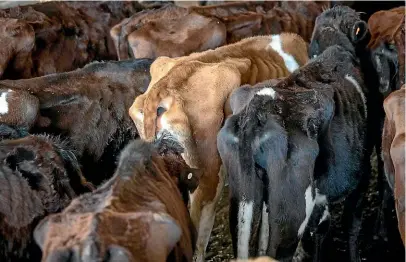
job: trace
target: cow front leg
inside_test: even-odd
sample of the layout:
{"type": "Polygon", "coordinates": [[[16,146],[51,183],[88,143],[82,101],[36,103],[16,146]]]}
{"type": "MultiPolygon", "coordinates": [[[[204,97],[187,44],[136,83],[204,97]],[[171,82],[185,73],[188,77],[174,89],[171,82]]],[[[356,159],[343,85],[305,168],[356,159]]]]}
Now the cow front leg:
{"type": "Polygon", "coordinates": [[[343,218],[343,224],[345,231],[348,235],[348,243],[349,257],[351,262],[360,262],[358,239],[359,233],[361,229],[362,219],[362,213],[365,199],[364,198],[369,182],[369,177],[363,176],[360,182],[355,190],[346,198],[344,207],[343,218]]]}
{"type": "MultiPolygon", "coordinates": [[[[226,172],[222,165],[218,174],[218,179],[217,186],[215,191],[215,195],[208,201],[203,201],[206,196],[206,190],[211,188],[203,187],[199,186],[196,190],[191,196],[191,207],[190,212],[192,221],[196,228],[198,233],[196,244],[196,249],[194,259],[195,262],[205,262],[205,252],[209,241],[215,218],[215,209],[223,191],[224,186],[225,182],[226,172]]],[[[210,196],[207,197],[210,199],[210,196]]]]}
{"type": "Polygon", "coordinates": [[[306,208],[306,216],[299,229],[298,234],[300,238],[299,244],[293,257],[293,262],[314,261],[320,261],[320,251],[322,243],[328,231],[330,223],[330,217],[328,201],[326,196],[320,193],[318,189],[315,189],[313,195],[311,186],[309,186],[305,192],[306,208]]]}

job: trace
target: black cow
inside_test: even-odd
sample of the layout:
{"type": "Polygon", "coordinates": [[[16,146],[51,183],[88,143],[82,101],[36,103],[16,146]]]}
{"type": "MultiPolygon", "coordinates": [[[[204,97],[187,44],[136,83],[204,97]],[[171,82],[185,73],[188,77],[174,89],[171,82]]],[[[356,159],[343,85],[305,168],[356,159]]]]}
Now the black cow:
{"type": "MultiPolygon", "coordinates": [[[[230,228],[233,240],[234,251],[240,259],[264,253],[279,260],[303,261],[311,257],[318,262],[321,242],[326,234],[330,219],[329,204],[342,200],[357,188],[361,180],[370,170],[367,127],[367,99],[368,95],[354,47],[348,38],[343,38],[341,44],[322,49],[324,52],[286,78],[278,80],[276,84],[262,83],[253,88],[254,95],[247,90],[233,95],[231,99],[233,114],[225,123],[218,136],[218,147],[220,155],[229,175],[230,195],[230,228]],[[261,221],[261,209],[263,214],[268,216],[268,222],[261,221]],[[268,210],[268,215],[263,211],[263,202],[268,210]],[[248,104],[240,95],[251,99],[248,104]],[[238,108],[241,103],[243,108],[238,108]]],[[[320,32],[326,39],[335,38],[335,32],[328,29],[320,32]]]]}

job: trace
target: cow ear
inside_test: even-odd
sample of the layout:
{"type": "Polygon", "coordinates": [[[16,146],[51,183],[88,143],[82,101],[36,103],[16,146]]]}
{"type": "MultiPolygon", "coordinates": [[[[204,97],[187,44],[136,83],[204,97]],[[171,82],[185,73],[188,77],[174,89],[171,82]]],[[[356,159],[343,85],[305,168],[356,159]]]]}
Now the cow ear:
{"type": "Polygon", "coordinates": [[[353,43],[357,43],[361,41],[366,35],[368,31],[368,25],[363,21],[359,21],[355,23],[352,29],[351,34],[352,41],[353,43]]]}
{"type": "Polygon", "coordinates": [[[49,227],[49,218],[47,217],[48,218],[44,218],[35,228],[33,233],[34,239],[37,245],[43,250],[43,247],[49,227]]]}
{"type": "Polygon", "coordinates": [[[20,34],[24,29],[23,30],[23,25],[20,23],[17,23],[9,25],[6,27],[6,31],[9,35],[10,36],[16,36],[20,34]]]}

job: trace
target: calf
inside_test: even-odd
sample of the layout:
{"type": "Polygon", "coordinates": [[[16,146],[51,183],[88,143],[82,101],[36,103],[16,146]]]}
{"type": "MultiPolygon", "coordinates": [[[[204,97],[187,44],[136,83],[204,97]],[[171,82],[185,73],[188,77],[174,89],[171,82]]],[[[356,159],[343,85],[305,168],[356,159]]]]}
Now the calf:
{"type": "Polygon", "coordinates": [[[152,60],[142,59],[117,62],[95,62],[75,71],[28,79],[0,81],[1,106],[0,123],[4,126],[27,130],[31,133],[44,133],[59,135],[70,140],[83,167],[84,174],[97,185],[114,173],[116,156],[129,140],[137,137],[137,130],[128,114],[128,109],[135,98],[146,90],[150,80],[149,70],[152,60]]]}
{"type": "MultiPolygon", "coordinates": [[[[361,19],[359,14],[352,9],[346,6],[336,6],[323,12],[316,20],[315,27],[309,49],[309,57],[315,57],[332,45],[339,45],[343,47],[347,50],[354,50],[356,56],[355,60],[359,61],[361,74],[369,76],[364,78],[365,84],[369,91],[365,95],[365,99],[368,110],[366,140],[370,142],[365,145],[365,168],[353,182],[357,187],[346,200],[344,211],[343,220],[345,223],[345,231],[348,235],[349,240],[348,245],[349,245],[350,261],[359,261],[358,246],[357,238],[361,227],[361,219],[364,200],[364,194],[368,188],[370,173],[370,168],[369,159],[374,147],[379,151],[380,147],[381,127],[381,121],[384,115],[382,108],[376,105],[381,105],[383,101],[382,94],[379,93],[379,82],[378,75],[371,61],[371,53],[367,45],[370,37],[367,24],[361,19]]],[[[343,180],[337,179],[336,183],[343,180]]]]}
{"type": "Polygon", "coordinates": [[[38,222],[48,214],[58,212],[65,208],[77,194],[90,191],[91,185],[86,182],[81,174],[78,163],[71,149],[66,143],[54,137],[38,135],[40,136],[28,136],[20,139],[0,141],[0,225],[1,229],[0,238],[0,261],[39,261],[42,254],[32,239],[32,233],[38,222]]]}
{"type": "MultiPolygon", "coordinates": [[[[239,93],[233,97],[233,115],[226,121],[217,138],[220,155],[229,176],[230,194],[230,230],[232,234],[234,251],[236,256],[243,259],[257,255],[268,255],[277,259],[291,261],[300,238],[303,242],[304,254],[300,245],[294,261],[302,261],[309,256],[313,256],[314,261],[318,261],[318,253],[312,253],[313,246],[309,242],[323,239],[330,218],[329,205],[340,200],[357,187],[360,175],[368,169],[366,146],[367,123],[366,90],[360,68],[353,49],[347,50],[340,46],[332,46],[287,77],[273,83],[258,84],[251,89],[249,93],[239,93]]],[[[334,35],[328,32],[320,32],[327,38],[334,35]]]]}
{"type": "Polygon", "coordinates": [[[0,78],[7,78],[12,73],[16,75],[13,77],[23,78],[27,78],[31,76],[32,61],[31,54],[34,47],[35,39],[35,34],[33,28],[25,22],[10,18],[0,18],[0,44],[2,47],[0,53],[0,78]]]}
{"type": "Polygon", "coordinates": [[[162,136],[153,144],[148,144],[140,140],[130,143],[121,154],[115,175],[102,186],[92,193],[84,195],[74,200],[62,213],[49,216],[42,221],[35,230],[34,235],[36,241],[44,252],[42,261],[57,262],[71,261],[74,257],[75,261],[143,261],[147,262],[182,261],[192,261],[195,232],[188,213],[186,205],[182,199],[182,195],[187,195],[187,189],[192,191],[196,188],[198,181],[197,170],[189,168],[180,155],[183,151],[182,147],[166,136],[162,136]]]}
{"type": "Polygon", "coordinates": [[[395,200],[395,205],[398,221],[398,227],[403,243],[405,244],[405,175],[405,85],[403,85],[400,90],[392,92],[384,101],[384,109],[386,114],[382,137],[382,155],[384,162],[384,168],[387,180],[393,192],[395,200]]]}
{"type": "Polygon", "coordinates": [[[146,93],[138,97],[129,110],[130,115],[134,122],[142,138],[149,141],[164,131],[170,132],[185,148],[184,158],[190,166],[202,168],[203,175],[198,188],[192,197],[191,206],[191,216],[194,224],[198,229],[197,252],[197,261],[203,261],[206,248],[214,222],[215,206],[221,194],[224,183],[224,175],[221,168],[221,160],[218,154],[216,143],[216,136],[222,125],[225,118],[230,114],[229,97],[230,93],[242,84],[248,83],[252,84],[269,79],[287,76],[296,69],[307,62],[306,43],[298,35],[286,33],[279,35],[252,37],[233,44],[179,58],[159,57],[151,66],[151,81],[146,93]]]}

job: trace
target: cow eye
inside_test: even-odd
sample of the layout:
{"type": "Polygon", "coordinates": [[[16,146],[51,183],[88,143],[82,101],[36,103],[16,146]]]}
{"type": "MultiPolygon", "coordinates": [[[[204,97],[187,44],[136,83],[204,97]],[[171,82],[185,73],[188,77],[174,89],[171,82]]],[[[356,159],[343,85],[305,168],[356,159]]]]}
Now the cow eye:
{"type": "Polygon", "coordinates": [[[166,110],[164,107],[159,106],[157,109],[157,116],[160,117],[164,112],[165,114],[166,110]]]}

